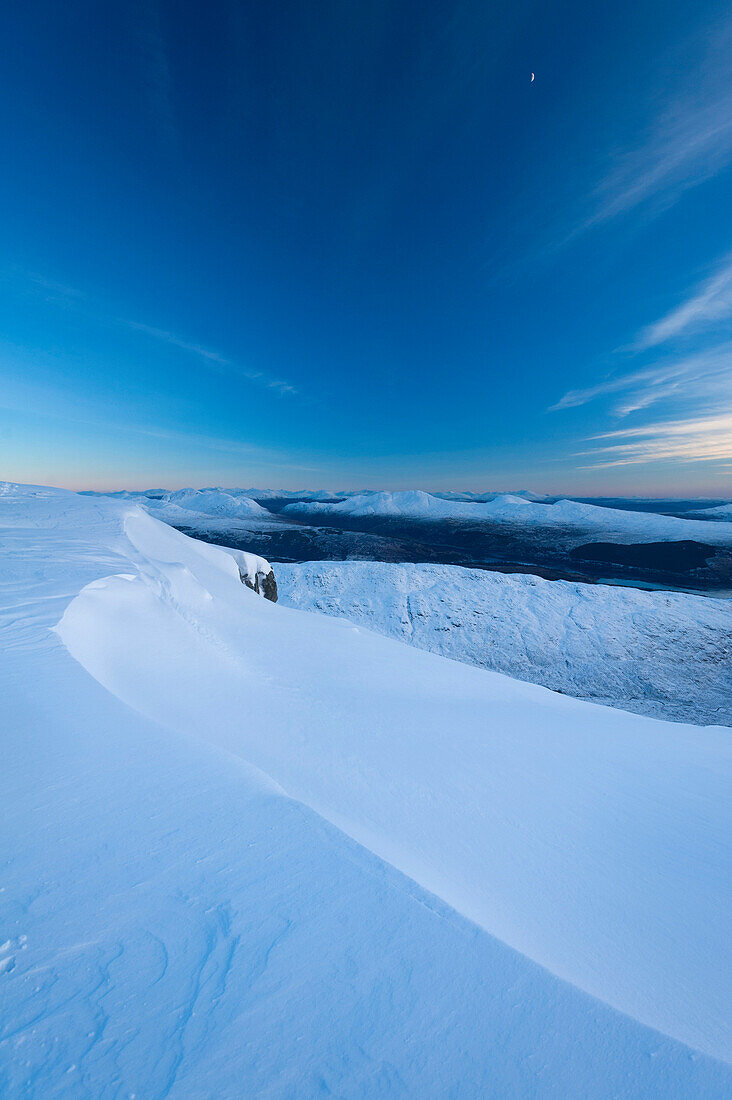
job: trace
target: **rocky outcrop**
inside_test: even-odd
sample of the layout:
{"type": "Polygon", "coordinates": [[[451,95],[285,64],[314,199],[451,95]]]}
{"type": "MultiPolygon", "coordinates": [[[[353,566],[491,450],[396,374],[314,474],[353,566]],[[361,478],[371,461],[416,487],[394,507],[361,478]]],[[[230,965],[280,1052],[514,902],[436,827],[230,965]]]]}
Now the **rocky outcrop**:
{"type": "Polygon", "coordinates": [[[246,586],[265,598],[273,602],[277,602],[278,596],[277,584],[273,569],[269,566],[269,572],[258,571],[252,576],[246,573],[240,573],[242,581],[246,586]]]}
{"type": "Polygon", "coordinates": [[[277,582],[271,565],[265,558],[242,550],[226,547],[222,547],[234,560],[238,568],[240,579],[244,585],[259,595],[272,602],[277,602],[278,596],[277,582]]]}

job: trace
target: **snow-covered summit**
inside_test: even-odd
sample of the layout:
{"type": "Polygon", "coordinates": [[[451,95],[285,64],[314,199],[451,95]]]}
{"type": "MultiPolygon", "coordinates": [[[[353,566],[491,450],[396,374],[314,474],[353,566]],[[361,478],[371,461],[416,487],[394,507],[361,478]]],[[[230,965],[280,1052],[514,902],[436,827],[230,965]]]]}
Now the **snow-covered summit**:
{"type": "Polygon", "coordinates": [[[176,516],[177,512],[182,512],[218,518],[234,518],[267,517],[268,513],[261,505],[246,496],[236,495],[220,489],[183,489],[167,493],[160,499],[149,500],[145,505],[150,512],[164,518],[176,516]]]}
{"type": "Polygon", "coordinates": [[[467,1096],[723,1097],[730,1089],[729,989],[723,971],[731,895],[727,867],[729,731],[656,721],[585,703],[413,648],[342,621],[272,604],[248,591],[230,552],[189,539],[130,502],[15,486],[0,490],[0,696],[3,702],[3,801],[0,975],[6,1028],[0,1035],[0,1079],[8,1096],[318,1096],[451,1095],[457,1081],[467,1096]]]}

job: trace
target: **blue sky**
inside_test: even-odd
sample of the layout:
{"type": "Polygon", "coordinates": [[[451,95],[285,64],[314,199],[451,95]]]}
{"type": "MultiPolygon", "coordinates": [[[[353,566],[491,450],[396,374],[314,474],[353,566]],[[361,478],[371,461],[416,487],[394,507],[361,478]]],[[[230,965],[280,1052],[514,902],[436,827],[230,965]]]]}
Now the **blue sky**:
{"type": "Polygon", "coordinates": [[[32,1],[5,7],[0,22],[4,45],[0,126],[5,169],[0,176],[3,242],[0,260],[0,477],[80,487],[138,487],[216,484],[325,487],[526,488],[554,493],[732,497],[732,21],[726,4],[646,0],[607,4],[350,1],[107,5],[32,1]]]}

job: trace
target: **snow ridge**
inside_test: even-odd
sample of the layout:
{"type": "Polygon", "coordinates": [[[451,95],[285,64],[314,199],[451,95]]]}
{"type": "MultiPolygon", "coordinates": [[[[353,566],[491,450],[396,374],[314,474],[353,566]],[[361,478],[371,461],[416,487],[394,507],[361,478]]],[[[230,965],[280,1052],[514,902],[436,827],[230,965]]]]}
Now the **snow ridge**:
{"type": "Polygon", "coordinates": [[[0,1026],[0,1092],[10,1097],[146,1096],[348,1096],[423,1095],[617,1097],[724,1097],[730,1091],[727,989],[719,963],[726,949],[729,731],[657,722],[562,697],[535,686],[425,653],[344,622],[271,604],[245,588],[231,553],[184,537],[126,500],[108,500],[44,489],[0,485],[0,687],[4,724],[3,828],[0,832],[3,1020],[0,1026]]]}
{"type": "Polygon", "coordinates": [[[729,731],[669,724],[583,703],[525,683],[429,654],[329,618],[242,598],[243,586],[231,591],[232,558],[139,514],[127,517],[126,532],[139,567],[137,578],[111,577],[84,590],[66,610],[59,629],[68,649],[101,683],[143,714],[179,732],[193,733],[240,755],[343,831],[494,935],[566,980],[653,1027],[711,1053],[729,1052],[722,1022],[720,883],[699,851],[719,842],[729,826],[729,805],[723,794],[729,731]],[[216,722],[211,724],[211,699],[217,699],[216,722]],[[628,853],[628,837],[635,837],[635,857],[628,853]],[[623,828],[606,828],[619,815],[623,828]]]}

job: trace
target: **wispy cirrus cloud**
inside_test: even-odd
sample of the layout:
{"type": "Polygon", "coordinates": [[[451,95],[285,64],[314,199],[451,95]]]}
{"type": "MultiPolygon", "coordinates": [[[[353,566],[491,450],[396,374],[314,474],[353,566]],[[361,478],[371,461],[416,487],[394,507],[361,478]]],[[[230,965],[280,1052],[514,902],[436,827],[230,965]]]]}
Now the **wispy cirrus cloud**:
{"type": "Polygon", "coordinates": [[[555,411],[582,406],[594,400],[615,394],[622,395],[612,410],[616,416],[624,416],[658,403],[663,400],[676,397],[695,402],[720,400],[726,397],[732,399],[732,341],[692,355],[675,358],[606,380],[592,387],[568,391],[549,411],[555,411]]]}
{"type": "MultiPolygon", "coordinates": [[[[693,288],[680,303],[639,332],[634,342],[616,358],[616,371],[594,385],[567,391],[549,411],[578,408],[605,399],[615,420],[628,418],[631,426],[618,427],[590,438],[591,449],[581,452],[593,469],[661,462],[705,462],[727,471],[732,461],[732,252],[726,254],[707,278],[693,288]],[[656,353],[656,361],[648,363],[649,353],[656,353]]],[[[618,154],[592,195],[589,213],[562,243],[587,230],[637,210],[645,218],[670,207],[687,192],[732,166],[732,91],[728,59],[732,44],[732,19],[707,30],[702,51],[667,69],[678,74],[675,88],[648,106],[652,121],[635,145],[618,154]]]]}
{"type": "Polygon", "coordinates": [[[263,371],[247,368],[216,351],[186,340],[168,331],[139,322],[119,317],[117,323],[137,332],[142,333],[156,340],[182,350],[203,360],[208,366],[226,373],[231,372],[256,384],[275,391],[282,395],[296,395],[298,391],[295,386],[284,380],[274,377],[263,371]]]}
{"type": "Polygon", "coordinates": [[[710,179],[732,162],[732,95],[727,93],[704,105],[682,101],[668,112],[643,146],[619,157],[617,167],[607,175],[596,190],[597,208],[587,221],[586,228],[609,220],[651,200],[659,200],[662,207],[670,206],[686,191],[710,179]]]}
{"type": "Polygon", "coordinates": [[[618,428],[590,437],[592,448],[578,453],[591,461],[584,467],[603,468],[662,462],[691,462],[726,463],[732,460],[732,342],[701,353],[628,374],[586,390],[570,393],[555,408],[575,407],[608,394],[621,394],[612,411],[616,417],[626,417],[657,406],[663,415],[639,425],[618,428]],[[679,415],[682,410],[689,415],[679,415]]]}
{"type": "Polygon", "coordinates": [[[732,339],[719,343],[719,327],[732,318],[732,253],[719,264],[713,275],[692,291],[684,301],[659,320],[643,329],[631,349],[637,355],[676,339],[682,349],[693,335],[707,344],[697,350],[665,357],[662,361],[617,375],[588,388],[567,391],[551,410],[573,409],[606,397],[615,397],[610,414],[623,419],[654,408],[658,417],[643,424],[617,428],[591,437],[592,448],[579,453],[592,459],[589,466],[603,468],[666,461],[715,463],[725,467],[732,459],[732,339]]]}
{"type": "Polygon", "coordinates": [[[662,344],[670,339],[703,329],[732,318],[732,252],[724,258],[715,273],[700,286],[696,288],[686,300],[659,320],[642,330],[635,345],[639,351],[662,344]]]}
{"type": "Polygon", "coordinates": [[[72,303],[81,301],[86,298],[84,292],[65,284],[51,280],[40,274],[33,272],[25,272],[25,278],[36,288],[45,295],[47,301],[54,301],[64,303],[72,303]]]}
{"type": "Polygon", "coordinates": [[[588,465],[597,469],[661,462],[705,462],[719,465],[732,462],[732,342],[701,353],[630,374],[576,395],[573,404],[577,405],[605,394],[625,390],[613,410],[615,417],[625,417],[657,406],[660,414],[655,420],[615,429],[590,437],[591,449],[580,452],[583,457],[591,459],[588,465]]]}
{"type": "Polygon", "coordinates": [[[671,205],[687,191],[711,178],[732,163],[732,88],[730,84],[728,58],[732,42],[732,20],[708,33],[703,57],[683,77],[683,87],[659,103],[655,119],[636,146],[616,156],[613,166],[595,190],[595,208],[581,228],[600,224],[640,206],[655,202],[662,209],[671,205]]]}
{"type": "Polygon", "coordinates": [[[632,388],[636,385],[640,385],[646,382],[652,383],[653,375],[657,372],[652,368],[647,368],[630,374],[618,376],[605,380],[591,387],[569,390],[554,404],[547,411],[553,412],[582,406],[598,398],[632,388]]]}
{"type": "Polygon", "coordinates": [[[592,468],[604,468],[642,464],[654,461],[712,462],[725,465],[732,462],[732,411],[718,415],[671,420],[608,432],[592,437],[593,440],[609,442],[590,451],[579,452],[593,457],[592,468]]]}
{"type": "Polygon", "coordinates": [[[46,301],[58,308],[77,313],[108,327],[121,327],[193,356],[206,368],[221,374],[229,374],[285,397],[299,396],[300,391],[289,381],[270,374],[263,370],[246,366],[236,359],[165,329],[122,316],[115,316],[105,310],[90,296],[80,289],[49,279],[40,273],[9,269],[2,274],[16,282],[21,278],[33,294],[41,294],[46,301]]]}

